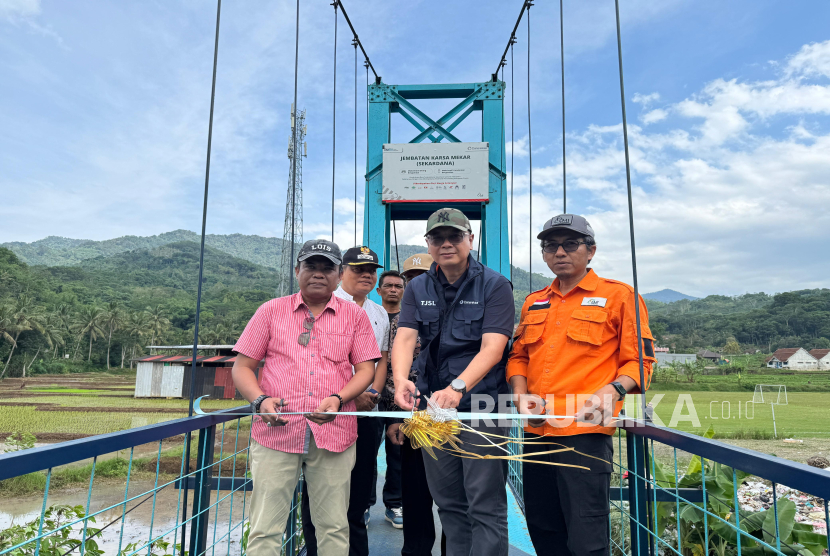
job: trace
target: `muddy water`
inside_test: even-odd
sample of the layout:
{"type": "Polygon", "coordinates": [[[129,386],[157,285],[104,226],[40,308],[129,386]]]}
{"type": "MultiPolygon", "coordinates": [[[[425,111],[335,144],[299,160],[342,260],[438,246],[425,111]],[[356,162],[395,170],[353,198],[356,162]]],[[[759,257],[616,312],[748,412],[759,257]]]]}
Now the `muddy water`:
{"type": "MultiPolygon", "coordinates": [[[[141,495],[153,488],[153,483],[146,481],[132,481],[127,494],[129,498],[139,497],[128,502],[125,509],[135,508],[121,519],[124,509],[125,483],[94,486],[90,506],[90,514],[103,510],[88,527],[102,528],[112,522],[96,539],[100,548],[108,555],[115,555],[129,543],[138,543],[140,547],[151,538],[151,526],[153,538],[165,532],[164,540],[180,542],[181,529],[171,532],[181,520],[181,507],[185,505],[184,496],[179,500],[180,491],[171,485],[158,492],[154,503],[152,495],[141,495]]],[[[223,491],[218,494],[223,500],[218,507],[211,507],[207,546],[216,543],[214,548],[207,551],[212,555],[236,555],[241,553],[241,518],[245,504],[246,518],[250,502],[250,493],[234,492],[232,507],[230,492],[223,491]],[[228,540],[228,531],[231,523],[238,528],[230,533],[230,544],[228,540]]],[[[0,498],[0,531],[14,524],[21,524],[34,520],[39,516],[43,502],[42,495],[23,498],[0,498]]],[[[47,505],[65,504],[86,506],[87,500],[87,488],[61,491],[49,496],[47,505]]],[[[212,492],[211,502],[215,503],[217,492],[212,492]]],[[[82,537],[79,532],[74,538],[82,537]]]]}

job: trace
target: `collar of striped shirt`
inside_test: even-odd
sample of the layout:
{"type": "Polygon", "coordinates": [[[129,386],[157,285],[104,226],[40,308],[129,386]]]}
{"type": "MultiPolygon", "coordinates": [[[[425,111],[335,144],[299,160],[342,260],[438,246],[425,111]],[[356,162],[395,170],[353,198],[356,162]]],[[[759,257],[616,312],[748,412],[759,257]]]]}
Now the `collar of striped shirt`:
{"type": "MultiPolygon", "coordinates": [[[[301,292],[292,295],[293,299],[293,311],[297,311],[301,307],[308,308],[308,306],[304,300],[301,292]]],[[[337,296],[333,293],[330,297],[323,311],[330,309],[336,314],[337,314],[338,303],[336,299],[337,296]]]]}

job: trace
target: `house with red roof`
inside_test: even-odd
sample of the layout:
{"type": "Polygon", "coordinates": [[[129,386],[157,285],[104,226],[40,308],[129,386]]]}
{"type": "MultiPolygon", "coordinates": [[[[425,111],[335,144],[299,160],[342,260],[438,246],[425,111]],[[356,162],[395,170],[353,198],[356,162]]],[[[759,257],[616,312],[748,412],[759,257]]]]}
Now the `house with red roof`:
{"type": "Polygon", "coordinates": [[[818,362],[818,366],[820,370],[830,370],[830,349],[814,349],[809,352],[818,362]]]}
{"type": "Polygon", "coordinates": [[[775,351],[773,355],[767,359],[766,364],[767,368],[773,368],[797,370],[810,370],[815,371],[819,370],[819,363],[817,359],[803,348],[782,348],[775,351]]]}
{"type": "Polygon", "coordinates": [[[137,365],[136,384],[134,397],[139,398],[155,397],[162,398],[189,398],[191,387],[191,377],[195,375],[194,390],[194,398],[209,396],[214,399],[243,399],[234,386],[231,371],[236,358],[232,345],[198,345],[194,373],[192,367],[192,346],[180,345],[178,346],[149,346],[150,350],[170,351],[189,354],[158,354],[146,356],[136,360],[137,365]]]}

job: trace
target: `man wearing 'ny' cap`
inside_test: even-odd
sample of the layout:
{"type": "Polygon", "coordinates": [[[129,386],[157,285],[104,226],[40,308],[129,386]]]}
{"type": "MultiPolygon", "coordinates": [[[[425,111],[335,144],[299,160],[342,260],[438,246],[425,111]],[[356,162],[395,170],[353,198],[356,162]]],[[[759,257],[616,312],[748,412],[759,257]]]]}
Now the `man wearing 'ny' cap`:
{"type": "MultiPolygon", "coordinates": [[[[556,435],[555,442],[601,459],[587,459],[572,452],[542,454],[532,458],[540,461],[588,466],[591,471],[561,466],[527,463],[523,467],[524,500],[528,531],[538,556],[568,553],[574,556],[604,556],[610,553],[609,509],[611,461],[613,457],[612,428],[606,425],[620,412],[626,392],[640,393],[646,389],[640,383],[638,342],[634,289],[627,284],[598,276],[588,267],[597,250],[593,229],[584,217],[572,214],[562,214],[548,220],[536,238],[541,239],[542,258],[556,277],[551,285],[528,296],[523,306],[506,372],[521,413],[573,416],[569,418],[531,419],[525,429],[526,438],[556,435]]],[[[655,357],[645,303],[639,298],[644,374],[647,386],[655,357]]],[[[525,454],[550,450],[548,446],[525,444],[525,454]]]]}
{"type": "Polygon", "coordinates": [[[337,415],[338,410],[355,412],[354,399],[363,394],[374,378],[375,363],[381,356],[368,316],[359,306],[333,295],[342,273],[340,248],[326,239],[305,242],[298,255],[295,270],[300,292],[263,303],[250,320],[233,349],[238,353],[232,372],[235,386],[251,404],[253,412],[262,415],[252,423],[250,454],[252,469],[251,525],[247,553],[253,556],[273,555],[281,552],[284,529],[294,504],[294,488],[302,472],[306,480],[319,553],[323,556],[345,556],[349,551],[349,522],[347,518],[351,473],[355,460],[358,420],[353,416],[337,415]],[[290,412],[316,412],[309,415],[277,415],[281,407],[290,412]],[[264,358],[261,384],[257,380],[255,370],[264,358]]]}
{"type": "MultiPolygon", "coordinates": [[[[429,253],[435,261],[427,273],[413,279],[405,291],[392,356],[396,404],[405,410],[413,407],[417,394],[421,393],[420,408],[425,409],[426,397],[442,408],[456,408],[460,411],[482,411],[482,407],[472,405],[472,395],[488,400],[484,412],[496,409],[498,395],[506,393],[505,367],[507,356],[507,343],[512,333],[515,313],[511,284],[505,277],[479,263],[472,256],[473,236],[468,218],[460,210],[445,208],[432,213],[427,223],[426,235],[429,253]],[[422,350],[413,363],[413,355],[419,336],[422,350]],[[417,385],[408,378],[413,367],[417,370],[417,385]]],[[[422,454],[429,489],[434,498],[447,540],[447,555],[505,556],[508,550],[505,478],[501,461],[489,459],[466,459],[436,451],[437,460],[422,454]]],[[[463,430],[459,436],[466,450],[484,455],[500,453],[497,449],[481,447],[480,435],[463,430]]],[[[483,419],[473,426],[484,432],[505,436],[505,429],[483,419]]]]}
{"type": "Polygon", "coordinates": [[[417,253],[404,260],[402,275],[407,281],[410,281],[416,277],[428,271],[434,261],[432,257],[427,253],[417,253]]]}

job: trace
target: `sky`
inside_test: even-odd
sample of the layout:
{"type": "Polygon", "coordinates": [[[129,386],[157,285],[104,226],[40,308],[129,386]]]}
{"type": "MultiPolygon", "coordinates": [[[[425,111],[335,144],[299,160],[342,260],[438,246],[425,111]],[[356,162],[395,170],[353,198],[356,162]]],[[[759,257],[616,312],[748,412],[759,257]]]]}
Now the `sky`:
{"type": "MultiPolygon", "coordinates": [[[[620,0],[638,271],[641,292],[670,288],[695,296],[828,287],[830,216],[830,3],[819,1],[620,0]]],[[[152,235],[181,228],[200,231],[217,4],[204,0],[100,1],[0,0],[0,241],[34,241],[50,235],[100,240],[126,235],[152,235]]],[[[295,3],[285,0],[225,1],[221,15],[207,233],[282,236],[289,165],[287,154],[294,77],[295,3]]],[[[613,0],[564,0],[564,42],[568,210],[586,216],[597,232],[596,272],[631,283],[632,275],[613,0]]],[[[308,158],[303,161],[304,238],[331,236],[331,175],[335,175],[335,240],[345,247],[353,244],[355,204],[362,211],[365,162],[366,72],[360,58],[355,79],[355,51],[342,15],[338,21],[336,97],[333,76],[335,14],[328,0],[300,1],[298,106],[307,110],[308,158]],[[336,134],[332,134],[334,98],[336,102],[336,134]]],[[[485,82],[495,70],[521,6],[521,0],[343,1],[377,72],[387,84],[485,82]]],[[[512,62],[505,68],[507,153],[513,152],[514,264],[547,274],[534,236],[546,220],[562,211],[562,118],[558,1],[539,0],[519,27],[512,62]],[[533,215],[529,211],[528,95],[532,125],[533,215]]],[[[398,222],[398,243],[423,244],[423,222],[398,222]]],[[[398,115],[391,124],[393,141],[408,141],[414,129],[398,115]]],[[[462,140],[480,141],[480,123],[471,118],[457,129],[462,140]]],[[[438,117],[446,104],[421,101],[423,111],[438,117]]]]}

